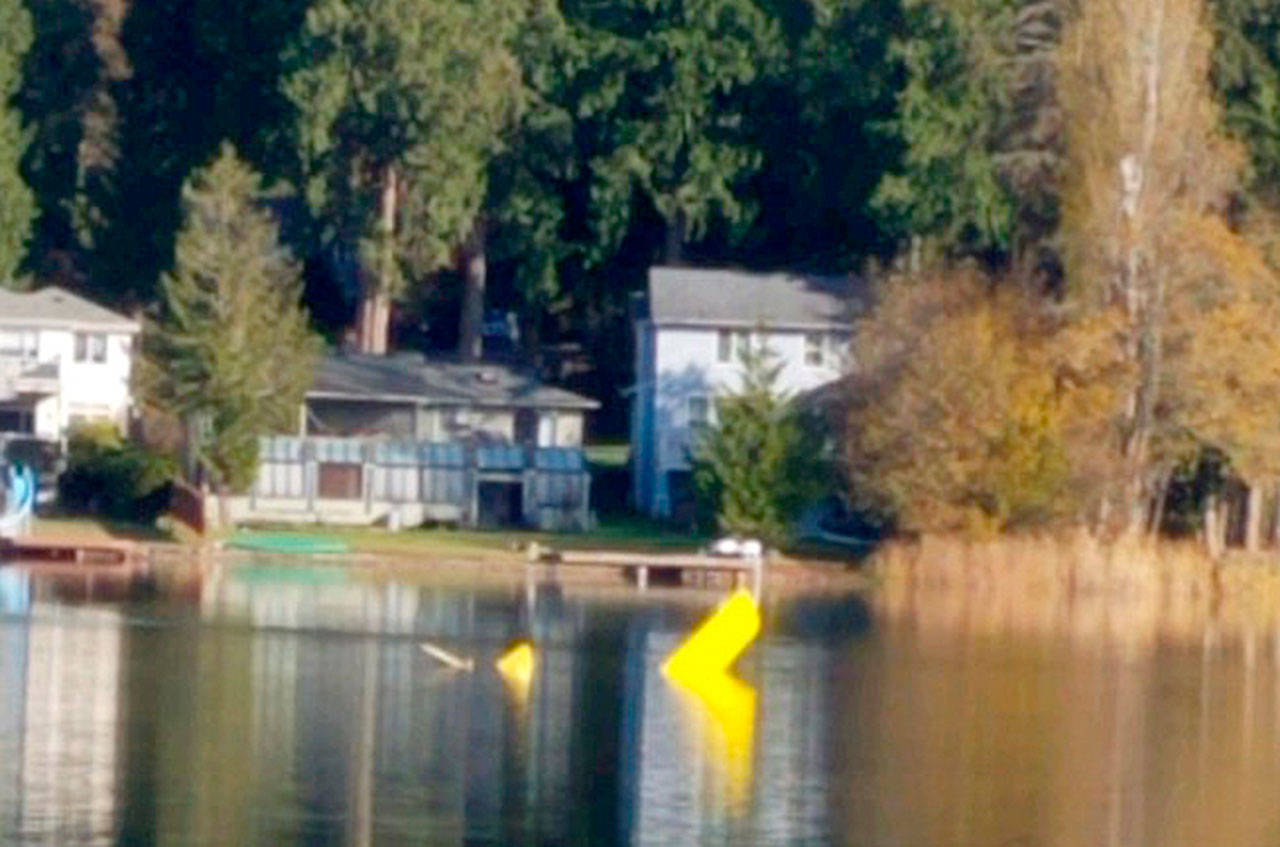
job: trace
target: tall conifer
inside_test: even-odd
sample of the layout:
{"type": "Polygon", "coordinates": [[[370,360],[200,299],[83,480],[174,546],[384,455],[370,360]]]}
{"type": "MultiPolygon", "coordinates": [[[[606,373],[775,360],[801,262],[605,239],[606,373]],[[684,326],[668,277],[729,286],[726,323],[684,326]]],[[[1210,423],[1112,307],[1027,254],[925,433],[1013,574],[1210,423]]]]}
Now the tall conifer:
{"type": "Polygon", "coordinates": [[[19,172],[19,164],[28,142],[13,101],[22,81],[22,61],[32,42],[31,17],[21,0],[0,0],[0,285],[10,283],[25,255],[35,209],[34,197],[19,172]]]}
{"type": "Polygon", "coordinates": [[[177,239],[175,270],[162,278],[163,318],[147,328],[144,380],[150,402],[188,425],[192,454],[216,490],[222,493],[244,490],[254,481],[260,436],[294,427],[305,390],[310,386],[318,346],[300,302],[301,286],[299,267],[278,242],[278,223],[260,203],[261,188],[258,176],[226,144],[213,164],[191,176],[183,190],[184,222],[177,239]]]}

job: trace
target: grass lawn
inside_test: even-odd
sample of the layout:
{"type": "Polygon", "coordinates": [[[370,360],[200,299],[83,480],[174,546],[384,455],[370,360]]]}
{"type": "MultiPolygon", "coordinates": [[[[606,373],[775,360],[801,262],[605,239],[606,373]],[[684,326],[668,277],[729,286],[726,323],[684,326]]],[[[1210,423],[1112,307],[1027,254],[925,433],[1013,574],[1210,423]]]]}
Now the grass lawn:
{"type": "Polygon", "coordinates": [[[639,517],[604,519],[595,531],[582,533],[549,533],[524,530],[484,530],[441,528],[408,529],[396,532],[374,527],[347,527],[323,525],[256,525],[247,529],[303,535],[311,534],[344,540],[357,552],[408,555],[456,557],[498,556],[523,557],[523,548],[533,541],[561,549],[620,549],[654,552],[692,551],[706,542],[704,537],[674,531],[660,524],[639,517]]]}
{"type": "Polygon", "coordinates": [[[587,445],[584,449],[588,462],[594,465],[605,467],[621,468],[626,466],[629,460],[630,448],[629,443],[625,442],[602,443],[587,445]]]}
{"type": "Polygon", "coordinates": [[[85,540],[102,539],[127,540],[143,542],[175,542],[183,540],[179,535],[166,527],[107,520],[93,517],[53,515],[35,517],[32,527],[32,535],[36,536],[76,538],[85,540]]]}

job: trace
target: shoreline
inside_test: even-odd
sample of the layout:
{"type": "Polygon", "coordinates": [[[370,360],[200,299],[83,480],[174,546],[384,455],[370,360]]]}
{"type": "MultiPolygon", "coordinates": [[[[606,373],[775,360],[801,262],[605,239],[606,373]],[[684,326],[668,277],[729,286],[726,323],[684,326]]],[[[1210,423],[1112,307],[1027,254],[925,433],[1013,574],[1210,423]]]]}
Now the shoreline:
{"type": "Polygon", "coordinates": [[[1070,635],[1077,638],[1151,646],[1162,643],[1201,644],[1224,637],[1249,642],[1260,636],[1275,636],[1280,651],[1280,553],[1248,554],[1237,550],[1220,560],[1211,559],[1195,545],[1174,543],[1103,544],[1085,536],[1009,537],[987,541],[935,538],[889,543],[868,560],[868,575],[876,586],[868,595],[873,607],[888,620],[906,623],[921,632],[948,638],[959,632],[1002,637],[1070,635]]]}

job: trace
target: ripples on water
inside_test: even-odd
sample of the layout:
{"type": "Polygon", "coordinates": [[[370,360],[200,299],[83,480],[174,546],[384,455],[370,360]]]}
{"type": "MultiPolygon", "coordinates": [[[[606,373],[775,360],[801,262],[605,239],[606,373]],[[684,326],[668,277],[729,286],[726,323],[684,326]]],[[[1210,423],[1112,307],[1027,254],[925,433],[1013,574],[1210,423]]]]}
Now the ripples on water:
{"type": "Polygon", "coordinates": [[[661,660],[715,599],[706,595],[585,594],[363,582],[343,572],[257,569],[225,571],[182,598],[84,600],[63,586],[0,568],[0,844],[63,845],[729,844],[984,845],[1273,844],[1280,840],[1280,629],[1224,630],[1208,619],[1171,637],[1131,633],[1132,610],[995,608],[989,603],[914,599],[869,616],[855,598],[795,600],[767,606],[765,634],[738,666],[745,684],[695,693],[674,688],[656,671],[661,660]],[[524,700],[488,668],[505,644],[530,632],[542,647],[534,685],[524,700]],[[481,660],[474,674],[447,672],[417,650],[423,638],[481,660]]]}

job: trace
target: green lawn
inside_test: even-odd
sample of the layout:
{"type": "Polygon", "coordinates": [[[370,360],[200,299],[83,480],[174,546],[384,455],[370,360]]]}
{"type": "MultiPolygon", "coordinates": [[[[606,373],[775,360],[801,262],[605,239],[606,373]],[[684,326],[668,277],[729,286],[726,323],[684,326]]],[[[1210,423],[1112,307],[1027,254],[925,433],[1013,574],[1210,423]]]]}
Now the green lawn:
{"type": "Polygon", "coordinates": [[[602,443],[589,445],[583,448],[589,463],[599,466],[620,468],[626,466],[629,460],[630,447],[628,442],[619,442],[615,443],[602,443]]]}
{"type": "Polygon", "coordinates": [[[440,528],[409,529],[395,532],[373,527],[345,527],[321,525],[255,525],[245,529],[298,534],[315,534],[344,540],[357,552],[405,555],[472,557],[501,555],[523,557],[523,550],[531,541],[561,549],[621,549],[641,551],[692,551],[707,541],[704,537],[674,531],[660,524],[636,517],[605,519],[596,530],[584,533],[548,533],[525,530],[483,530],[440,528]]]}
{"type": "Polygon", "coordinates": [[[53,515],[45,517],[37,516],[33,521],[32,534],[36,536],[67,537],[86,539],[105,538],[146,542],[171,542],[183,540],[167,527],[106,520],[93,517],[53,515]]]}

